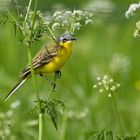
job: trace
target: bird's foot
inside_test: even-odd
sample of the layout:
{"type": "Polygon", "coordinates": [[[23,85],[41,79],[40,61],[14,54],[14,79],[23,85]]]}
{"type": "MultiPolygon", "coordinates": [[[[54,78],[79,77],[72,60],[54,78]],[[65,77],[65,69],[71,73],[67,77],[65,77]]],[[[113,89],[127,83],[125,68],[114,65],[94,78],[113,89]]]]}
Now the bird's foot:
{"type": "Polygon", "coordinates": [[[61,71],[59,70],[55,72],[55,78],[57,79],[58,77],[58,80],[61,76],[61,71]]]}

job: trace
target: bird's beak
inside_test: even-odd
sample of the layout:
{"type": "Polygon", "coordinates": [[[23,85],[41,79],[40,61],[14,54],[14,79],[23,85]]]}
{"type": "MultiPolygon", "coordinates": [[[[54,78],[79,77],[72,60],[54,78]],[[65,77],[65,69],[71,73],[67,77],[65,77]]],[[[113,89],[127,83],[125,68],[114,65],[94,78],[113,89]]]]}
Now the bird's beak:
{"type": "Polygon", "coordinates": [[[74,37],[70,39],[72,40],[70,41],[74,41],[78,39],[74,37]]]}

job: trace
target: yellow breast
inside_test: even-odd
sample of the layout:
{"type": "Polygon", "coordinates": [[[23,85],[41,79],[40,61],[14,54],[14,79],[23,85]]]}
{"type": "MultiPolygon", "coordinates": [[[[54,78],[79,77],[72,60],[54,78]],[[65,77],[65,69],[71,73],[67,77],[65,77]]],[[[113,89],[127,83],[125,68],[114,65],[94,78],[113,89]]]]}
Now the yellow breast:
{"type": "Polygon", "coordinates": [[[72,51],[72,42],[66,42],[66,43],[62,45],[62,47],[58,52],[58,53],[50,62],[43,66],[40,70],[42,73],[50,73],[60,70],[61,68],[67,61],[71,55],[72,51]]]}

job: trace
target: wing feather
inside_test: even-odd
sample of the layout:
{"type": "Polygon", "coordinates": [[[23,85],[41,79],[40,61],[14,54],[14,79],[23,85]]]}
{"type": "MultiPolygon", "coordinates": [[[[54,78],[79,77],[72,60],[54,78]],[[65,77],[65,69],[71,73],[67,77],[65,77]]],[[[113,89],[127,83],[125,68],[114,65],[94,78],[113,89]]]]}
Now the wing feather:
{"type": "MultiPolygon", "coordinates": [[[[40,68],[39,67],[44,65],[48,63],[57,55],[59,48],[56,44],[56,46],[49,45],[51,46],[46,46],[37,53],[33,59],[33,65],[34,69],[40,68]]],[[[23,71],[22,70],[21,77],[26,77],[29,73],[30,75],[31,70],[30,72],[30,68],[29,63],[23,71]]]]}

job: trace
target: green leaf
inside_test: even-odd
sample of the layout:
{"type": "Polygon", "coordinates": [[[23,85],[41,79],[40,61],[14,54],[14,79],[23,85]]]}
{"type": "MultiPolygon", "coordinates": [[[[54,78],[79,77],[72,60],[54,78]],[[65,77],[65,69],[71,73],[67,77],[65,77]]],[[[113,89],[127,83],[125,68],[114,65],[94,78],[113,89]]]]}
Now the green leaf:
{"type": "Polygon", "coordinates": [[[55,103],[52,101],[51,100],[48,104],[47,108],[47,112],[51,118],[52,121],[56,129],[57,130],[58,130],[57,123],[58,117],[55,103]]]}

